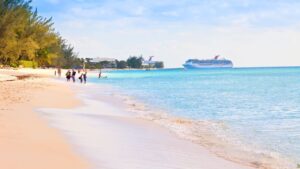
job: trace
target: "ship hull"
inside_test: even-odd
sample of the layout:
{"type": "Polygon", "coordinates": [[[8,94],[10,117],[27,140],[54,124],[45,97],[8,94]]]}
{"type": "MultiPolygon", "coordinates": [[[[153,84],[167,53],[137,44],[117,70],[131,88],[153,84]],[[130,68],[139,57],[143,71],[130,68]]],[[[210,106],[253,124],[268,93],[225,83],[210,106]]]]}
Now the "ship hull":
{"type": "Polygon", "coordinates": [[[189,64],[185,64],[183,65],[185,69],[209,69],[224,68],[233,68],[233,65],[232,64],[224,65],[205,65],[189,64]]]}

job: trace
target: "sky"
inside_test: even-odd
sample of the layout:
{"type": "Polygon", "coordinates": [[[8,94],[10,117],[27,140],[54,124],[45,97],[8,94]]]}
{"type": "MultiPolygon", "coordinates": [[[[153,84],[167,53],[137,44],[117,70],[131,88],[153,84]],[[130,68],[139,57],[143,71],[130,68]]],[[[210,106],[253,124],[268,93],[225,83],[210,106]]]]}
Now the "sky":
{"type": "Polygon", "coordinates": [[[55,29],[74,46],[80,57],[107,57],[119,59],[126,59],[130,56],[137,56],[142,55],[146,58],[153,55],[155,60],[164,61],[166,67],[181,67],[186,60],[192,58],[205,59],[220,55],[233,61],[236,67],[271,66],[300,66],[300,0],[294,0],[33,0],[33,6],[37,8],[41,16],[53,18],[55,29]]]}

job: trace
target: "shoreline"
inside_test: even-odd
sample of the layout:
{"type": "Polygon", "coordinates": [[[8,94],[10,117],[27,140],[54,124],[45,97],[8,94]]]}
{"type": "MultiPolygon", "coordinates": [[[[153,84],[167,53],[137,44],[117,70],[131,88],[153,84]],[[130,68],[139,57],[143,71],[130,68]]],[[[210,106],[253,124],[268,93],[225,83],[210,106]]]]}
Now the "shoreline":
{"type": "MultiPolygon", "coordinates": [[[[137,113],[154,122],[164,126],[174,132],[180,137],[194,142],[207,148],[219,156],[225,159],[241,163],[246,163],[260,168],[285,169],[295,169],[299,160],[298,154],[292,154],[292,152],[299,150],[297,144],[286,147],[286,151],[280,151],[279,147],[284,147],[291,135],[286,135],[286,139],[276,143],[272,134],[263,136],[258,132],[268,128],[268,123],[262,128],[248,126],[238,126],[235,121],[244,120],[242,116],[237,119],[230,120],[219,118],[214,118],[214,113],[222,112],[222,110],[206,112],[200,107],[205,105],[199,105],[199,113],[203,113],[198,117],[196,114],[192,115],[188,114],[196,113],[192,108],[190,112],[188,107],[181,109],[176,104],[176,97],[181,97],[185,95],[176,95],[176,92],[166,79],[159,79],[160,75],[153,75],[153,79],[149,78],[145,75],[139,74],[140,76],[136,79],[134,73],[129,73],[122,76],[118,77],[118,73],[112,74],[112,78],[106,82],[100,82],[98,83],[96,79],[92,80],[100,86],[101,84],[112,86],[113,92],[117,95],[125,95],[125,99],[130,100],[127,105],[136,110],[137,113]],[[151,84],[150,79],[153,81],[159,81],[156,88],[156,83],[151,84]],[[251,132],[251,128],[254,131],[258,131],[257,135],[251,132]],[[171,89],[167,89],[165,84],[169,84],[171,89]],[[172,95],[175,99],[170,100],[172,95]],[[273,140],[269,143],[267,139],[273,140]],[[264,140],[259,143],[259,139],[264,140]],[[169,94],[163,91],[165,89],[169,94]],[[203,119],[208,116],[207,120],[203,119]],[[243,132],[248,130],[249,133],[243,132]],[[126,79],[128,77],[128,83],[126,79]]],[[[254,107],[252,110],[241,111],[245,114],[245,118],[257,119],[252,115],[256,115],[254,107]]],[[[230,118],[236,116],[228,108],[225,115],[230,118]]],[[[186,106],[190,103],[195,105],[195,101],[189,102],[188,98],[181,102],[186,106]]],[[[274,130],[274,134],[280,134],[282,127],[277,126],[278,131],[274,130]]],[[[269,113],[274,115],[274,111],[270,111],[260,115],[269,116],[269,113]]],[[[207,103],[211,110],[216,110],[213,104],[207,103]]],[[[273,105],[261,104],[262,107],[268,108],[273,105]]],[[[259,124],[261,119],[257,118],[259,120],[253,120],[253,123],[259,124]]],[[[261,97],[260,93],[255,93],[262,98],[269,98],[265,96],[261,97]]],[[[273,118],[279,120],[279,117],[284,118],[278,115],[278,118],[273,118]]],[[[275,123],[270,123],[270,128],[275,123]]],[[[196,100],[200,103],[204,103],[200,100],[196,100]]],[[[235,98],[228,97],[228,100],[235,98]]],[[[203,93],[205,88],[201,88],[203,93]]],[[[205,99],[205,94],[201,96],[205,99]]],[[[215,105],[221,107],[219,103],[215,105]]],[[[290,126],[287,122],[285,126],[290,126]]],[[[186,76],[177,76],[181,78],[186,76]]],[[[182,103],[178,102],[179,106],[182,103]]],[[[240,114],[235,111],[234,113],[240,114]]],[[[176,89],[181,90],[181,88],[176,89]]]]}
{"type": "Polygon", "coordinates": [[[56,83],[47,78],[36,78],[30,74],[22,74],[15,72],[10,76],[14,77],[19,75],[26,78],[22,80],[18,80],[15,78],[0,82],[0,101],[1,99],[0,106],[0,135],[1,139],[0,144],[0,168],[21,169],[51,169],[55,168],[60,169],[84,169],[89,168],[89,164],[80,154],[76,153],[59,130],[50,127],[45,119],[41,118],[36,109],[40,107],[49,107],[70,108],[80,106],[80,101],[75,99],[74,95],[70,89],[65,85],[56,83]]]}
{"type": "MultiPolygon", "coordinates": [[[[99,144],[99,146],[106,146],[104,150],[109,154],[116,150],[113,148],[116,146],[121,148],[126,147],[132,147],[125,152],[132,155],[131,158],[128,154],[128,160],[132,160],[136,163],[140,163],[133,154],[142,151],[151,156],[152,150],[150,152],[148,148],[158,146],[152,142],[148,138],[159,138],[156,142],[167,140],[164,147],[158,147],[156,153],[157,155],[170,156],[170,152],[165,147],[170,147],[170,139],[173,144],[170,149],[180,149],[187,146],[194,147],[187,150],[176,150],[175,152],[181,151],[193,156],[194,160],[200,159],[205,162],[200,163],[194,162],[179,155],[166,158],[169,159],[174,158],[168,163],[173,163],[168,167],[171,169],[173,164],[181,166],[192,164],[194,168],[221,168],[232,169],[247,169],[254,168],[267,169],[271,168],[255,162],[251,165],[232,159],[212,151],[198,140],[187,139],[179,135],[166,126],[166,121],[162,120],[156,119],[151,116],[145,117],[139,117],[135,114],[129,115],[124,113],[128,113],[128,109],[140,111],[139,103],[129,99],[112,99],[112,97],[103,97],[103,95],[95,97],[92,87],[93,84],[88,84],[83,86],[57,82],[51,82],[53,79],[44,79],[49,83],[59,88],[58,86],[69,92],[62,94],[61,91],[52,91],[52,95],[56,95],[56,97],[67,96],[67,100],[63,100],[55,105],[39,102],[34,109],[34,113],[41,116],[42,123],[52,129],[57,130],[58,134],[62,136],[62,140],[71,148],[70,152],[74,153],[75,156],[82,155],[77,160],[99,168],[106,168],[102,163],[112,162],[117,163],[121,162],[125,163],[128,162],[116,159],[105,159],[103,152],[98,152],[101,157],[95,160],[91,155],[91,152],[86,153],[87,147],[99,144]],[[56,125],[64,120],[69,119],[66,123],[73,123],[72,120],[79,120],[67,114],[75,114],[82,118],[86,118],[90,116],[99,119],[98,123],[106,123],[99,128],[101,135],[97,143],[89,145],[85,143],[81,145],[84,140],[78,141],[78,136],[85,137],[81,130],[77,130],[79,126],[85,129],[88,125],[79,121],[78,126],[75,122],[73,126],[56,125]],[[122,138],[118,135],[114,135],[103,130],[111,131],[115,129],[115,133],[123,133],[122,138]],[[146,142],[148,149],[135,149],[144,145],[139,142],[146,142]],[[135,134],[142,136],[136,137],[131,135],[131,131],[139,131],[135,134]],[[75,100],[76,104],[68,105],[68,100],[75,100]],[[113,144],[110,143],[116,137],[121,139],[113,144]],[[145,133],[140,131],[150,132],[152,134],[144,136],[145,133]],[[126,144],[122,143],[124,138],[129,140],[126,144]],[[175,161],[184,161],[188,163],[179,163],[175,161]],[[88,94],[93,92],[93,95],[88,94]],[[90,100],[92,104],[88,103],[90,100]],[[44,111],[48,112],[46,115],[44,111]],[[65,114],[67,118],[64,119],[65,114]],[[55,112],[53,116],[53,111],[55,112]]],[[[182,124],[193,122],[189,120],[185,120],[173,117],[172,122],[182,124]]],[[[142,164],[150,166],[152,168],[158,166],[152,166],[143,159],[139,159],[142,164]]],[[[102,88],[101,92],[108,92],[107,95],[114,95],[109,91],[102,88]]],[[[137,166],[113,166],[118,168],[135,167],[137,166]]],[[[86,140],[94,139],[94,136],[86,136],[86,140]]],[[[91,127],[87,132],[94,131],[91,127]]],[[[47,76],[52,77],[49,72],[47,76]]],[[[147,161],[154,161],[151,158],[147,161]]],[[[113,155],[118,157],[118,153],[113,155]]],[[[279,166],[278,169],[284,169],[279,166]]],[[[156,158],[156,162],[160,160],[156,158]]],[[[126,156],[119,152],[121,155],[126,156]]],[[[113,167],[105,166],[108,168],[113,167]]],[[[145,168],[140,166],[139,168],[145,168]]],[[[206,137],[207,135],[201,136],[206,137]]]]}
{"type": "Polygon", "coordinates": [[[148,121],[169,131],[176,137],[197,145],[207,150],[214,155],[231,162],[245,166],[262,169],[291,169],[296,168],[293,161],[273,152],[262,151],[262,149],[258,149],[254,147],[249,146],[238,140],[238,145],[235,141],[236,137],[226,131],[226,125],[221,122],[204,120],[194,120],[170,115],[163,110],[153,109],[138,100],[136,100],[119,89],[115,90],[112,86],[104,84],[90,84],[89,88],[84,92],[91,93],[95,92],[98,90],[105,94],[96,93],[98,94],[94,99],[109,104],[110,106],[117,107],[123,112],[130,113],[129,116],[143,121],[144,120],[148,121]],[[217,135],[221,133],[222,135],[217,135]]]}
{"type": "Polygon", "coordinates": [[[122,106],[118,107],[118,100],[106,100],[108,98],[101,98],[109,102],[101,101],[98,95],[94,97],[88,94],[90,90],[91,85],[79,87],[76,84],[73,88],[80,91],[78,95],[83,101],[84,105],[74,109],[63,110],[54,108],[48,109],[40,109],[41,115],[48,119],[51,126],[55,127],[63,131],[72,144],[77,146],[77,149],[87,157],[96,168],[112,168],[116,169],[129,168],[155,168],[160,169],[185,168],[196,169],[200,168],[213,169],[221,168],[232,169],[253,169],[253,167],[240,164],[221,158],[199,145],[180,138],[166,128],[148,120],[139,118],[132,114],[127,114],[122,106]]]}

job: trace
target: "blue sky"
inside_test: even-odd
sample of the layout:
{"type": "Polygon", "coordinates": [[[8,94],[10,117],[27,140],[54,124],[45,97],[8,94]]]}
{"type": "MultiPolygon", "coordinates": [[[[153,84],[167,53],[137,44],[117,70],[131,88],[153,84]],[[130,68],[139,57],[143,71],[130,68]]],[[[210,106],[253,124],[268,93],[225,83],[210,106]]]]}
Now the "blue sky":
{"type": "Polygon", "coordinates": [[[125,59],[130,55],[138,55],[143,54],[144,56],[155,55],[157,60],[164,60],[168,67],[179,67],[187,58],[206,58],[218,54],[233,60],[237,66],[275,66],[300,65],[298,46],[300,39],[300,1],[296,0],[179,0],[175,1],[171,0],[102,0],[34,0],[33,4],[44,17],[53,17],[56,29],[75,46],[81,57],[113,57],[119,59],[125,59]]]}

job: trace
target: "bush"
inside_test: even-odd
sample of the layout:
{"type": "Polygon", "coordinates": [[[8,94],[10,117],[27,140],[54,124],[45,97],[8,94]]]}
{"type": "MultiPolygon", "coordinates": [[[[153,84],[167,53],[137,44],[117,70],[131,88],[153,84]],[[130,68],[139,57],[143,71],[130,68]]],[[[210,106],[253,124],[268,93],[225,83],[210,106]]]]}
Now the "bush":
{"type": "Polygon", "coordinates": [[[164,68],[164,63],[162,62],[155,62],[155,63],[154,67],[159,69],[164,68]]]}
{"type": "Polygon", "coordinates": [[[139,69],[137,68],[142,68],[143,57],[142,56],[138,57],[134,56],[130,56],[127,60],[127,64],[130,68],[134,68],[139,69]]]}
{"type": "Polygon", "coordinates": [[[20,60],[19,63],[19,65],[25,68],[37,68],[38,66],[37,62],[32,61],[20,60]]]}
{"type": "Polygon", "coordinates": [[[16,63],[10,63],[9,66],[15,68],[19,67],[18,66],[18,64],[16,63]]]}
{"type": "Polygon", "coordinates": [[[120,69],[125,69],[127,66],[127,62],[122,60],[120,61],[116,61],[117,63],[117,68],[120,69]]]}

